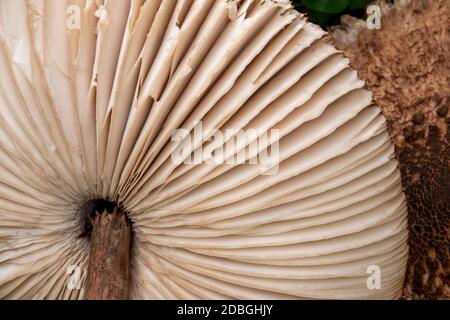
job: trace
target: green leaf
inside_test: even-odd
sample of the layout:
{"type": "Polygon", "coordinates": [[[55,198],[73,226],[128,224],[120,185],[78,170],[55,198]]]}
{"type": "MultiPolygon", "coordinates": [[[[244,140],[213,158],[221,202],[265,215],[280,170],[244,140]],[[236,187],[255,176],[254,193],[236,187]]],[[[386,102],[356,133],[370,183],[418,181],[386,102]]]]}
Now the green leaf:
{"type": "Polygon", "coordinates": [[[309,11],[309,16],[311,21],[322,26],[323,26],[330,20],[331,16],[331,15],[325,13],[312,10],[309,11]]]}
{"type": "Polygon", "coordinates": [[[302,0],[302,3],[310,10],[328,14],[335,14],[340,13],[345,10],[345,9],[349,4],[349,0],[302,0]]]}
{"type": "Polygon", "coordinates": [[[350,0],[349,5],[349,7],[351,10],[362,9],[366,8],[367,2],[367,0],[350,0]]]}

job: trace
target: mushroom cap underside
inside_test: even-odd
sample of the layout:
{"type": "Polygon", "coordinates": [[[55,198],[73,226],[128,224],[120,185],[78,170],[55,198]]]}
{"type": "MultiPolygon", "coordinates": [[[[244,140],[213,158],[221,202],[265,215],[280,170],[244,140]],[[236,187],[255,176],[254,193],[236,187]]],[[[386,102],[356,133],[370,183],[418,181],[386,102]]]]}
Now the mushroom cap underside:
{"type": "Polygon", "coordinates": [[[384,118],[347,59],[328,42],[325,32],[294,10],[289,1],[137,0],[133,1],[47,0],[1,0],[0,11],[0,299],[82,299],[90,240],[82,236],[83,206],[93,198],[109,199],[124,207],[133,225],[130,298],[140,299],[353,299],[391,299],[400,297],[408,254],[406,208],[399,172],[384,118]],[[211,158],[198,160],[195,156],[207,149],[211,158]]]}

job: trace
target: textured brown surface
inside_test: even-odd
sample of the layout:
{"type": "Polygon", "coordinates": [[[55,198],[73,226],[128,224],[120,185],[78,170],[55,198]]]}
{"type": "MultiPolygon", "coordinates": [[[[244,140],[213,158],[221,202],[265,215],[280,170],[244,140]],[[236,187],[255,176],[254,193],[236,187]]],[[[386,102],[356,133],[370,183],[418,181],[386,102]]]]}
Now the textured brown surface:
{"type": "Polygon", "coordinates": [[[388,120],[399,158],[409,210],[410,248],[409,260],[404,290],[404,299],[450,299],[450,293],[450,150],[449,146],[450,66],[450,1],[446,0],[422,1],[416,0],[408,7],[394,10],[382,20],[383,29],[372,31],[364,28],[359,34],[357,45],[343,49],[362,79],[367,80],[367,86],[374,92],[374,98],[388,120]]]}
{"type": "Polygon", "coordinates": [[[131,233],[131,227],[125,214],[115,212],[111,214],[105,213],[96,215],[93,221],[88,271],[85,295],[85,300],[123,300],[128,299],[129,281],[129,264],[131,233]]]}

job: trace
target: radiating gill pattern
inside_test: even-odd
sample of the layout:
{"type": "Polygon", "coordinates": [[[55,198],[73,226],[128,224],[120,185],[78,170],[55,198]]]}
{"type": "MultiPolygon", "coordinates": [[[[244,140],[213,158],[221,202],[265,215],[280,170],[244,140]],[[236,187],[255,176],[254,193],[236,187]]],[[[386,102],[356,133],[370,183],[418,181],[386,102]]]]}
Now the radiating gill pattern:
{"type": "MultiPolygon", "coordinates": [[[[324,31],[293,10],[290,1],[248,0],[1,0],[0,11],[0,299],[82,299],[89,248],[88,239],[80,237],[83,219],[81,208],[89,199],[104,198],[122,203],[134,226],[130,297],[137,299],[352,299],[390,299],[400,297],[407,257],[406,207],[396,160],[384,118],[345,57],[330,44],[324,31]],[[200,140],[191,145],[191,152],[211,143],[211,131],[231,129],[279,130],[279,161],[277,174],[263,174],[260,165],[236,164],[176,164],[170,158],[181,142],[170,139],[174,131],[181,128],[192,132],[201,123],[204,129],[200,140]],[[375,290],[367,285],[369,266],[380,266],[381,287],[375,290]],[[81,291],[68,286],[74,265],[81,269],[81,291]]],[[[254,149],[249,141],[236,147],[235,152],[250,160],[263,151],[264,145],[254,149]]]]}

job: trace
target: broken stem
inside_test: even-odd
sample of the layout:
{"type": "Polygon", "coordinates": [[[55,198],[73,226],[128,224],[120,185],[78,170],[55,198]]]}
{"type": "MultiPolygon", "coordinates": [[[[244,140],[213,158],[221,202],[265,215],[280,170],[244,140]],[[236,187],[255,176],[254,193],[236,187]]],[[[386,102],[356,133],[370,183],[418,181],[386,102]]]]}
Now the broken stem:
{"type": "Polygon", "coordinates": [[[86,300],[124,300],[128,299],[129,282],[129,265],[130,255],[131,227],[126,214],[115,209],[113,213],[104,212],[96,214],[93,220],[92,231],[90,243],[90,252],[85,294],[84,296],[86,300]]]}

